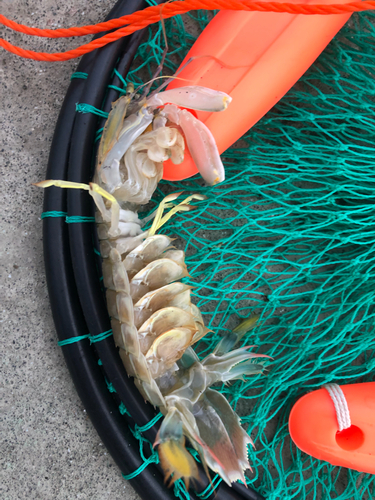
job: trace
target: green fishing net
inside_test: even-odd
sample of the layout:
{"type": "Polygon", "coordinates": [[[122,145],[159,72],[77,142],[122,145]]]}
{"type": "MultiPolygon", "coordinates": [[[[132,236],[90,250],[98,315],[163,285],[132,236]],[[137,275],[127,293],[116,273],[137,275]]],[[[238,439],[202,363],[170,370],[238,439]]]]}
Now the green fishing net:
{"type": "MultiPolygon", "coordinates": [[[[223,156],[226,172],[226,181],[214,187],[205,187],[199,176],[177,183],[162,182],[152,200],[158,202],[169,191],[201,192],[209,196],[206,201],[198,202],[196,211],[175,215],[161,231],[176,236],[187,253],[187,265],[192,277],[186,281],[194,285],[195,302],[203,312],[207,326],[214,330],[198,346],[201,355],[207,355],[222,335],[251,314],[260,315],[257,327],[243,339],[243,345],[256,344],[254,351],[269,354],[274,360],[267,362],[266,374],[235,382],[221,389],[240,416],[244,427],[255,441],[256,450],[248,449],[253,471],[247,478],[248,484],[269,499],[375,499],[375,478],[371,475],[333,466],[299,451],[292,442],[288,430],[288,418],[292,407],[299,397],[330,382],[345,384],[375,380],[374,332],[375,266],[375,146],[374,100],[375,96],[375,14],[354,15],[305,75],[271,111],[223,156]]],[[[162,74],[172,75],[211,15],[196,11],[193,15],[173,18],[166,23],[169,52],[162,74]]],[[[128,80],[143,84],[146,73],[151,77],[161,58],[164,46],[161,26],[148,30],[148,38],[141,46],[128,80]]],[[[181,497],[183,491],[177,487],[174,492],[181,497]]]]}

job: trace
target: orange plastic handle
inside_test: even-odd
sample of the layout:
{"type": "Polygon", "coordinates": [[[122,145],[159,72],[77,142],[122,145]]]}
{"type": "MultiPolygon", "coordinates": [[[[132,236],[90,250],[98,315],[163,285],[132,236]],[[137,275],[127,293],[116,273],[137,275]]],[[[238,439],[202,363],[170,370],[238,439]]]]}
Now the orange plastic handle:
{"type": "Polygon", "coordinates": [[[292,438],[297,447],[316,458],[327,461],[334,465],[347,467],[362,472],[375,474],[375,382],[340,386],[346,398],[351,418],[352,425],[349,429],[338,432],[338,424],[334,405],[327,389],[320,389],[304,396],[294,405],[289,418],[289,430],[292,438]]]}
{"type": "MultiPolygon", "coordinates": [[[[218,113],[197,112],[197,117],[206,124],[213,134],[221,154],[245,133],[274,106],[310,66],[352,14],[306,16],[283,13],[274,13],[231,11],[221,11],[207,26],[189,52],[181,66],[191,57],[198,57],[188,64],[178,76],[189,81],[174,80],[167,88],[173,88],[188,85],[199,85],[226,92],[234,99],[225,111],[218,113]]],[[[198,172],[192,158],[188,154],[183,163],[176,166],[170,160],[164,163],[164,180],[179,180],[187,178],[198,172]]],[[[337,3],[342,0],[329,0],[329,3],[337,3]]],[[[315,0],[305,0],[307,5],[315,0]]]]}

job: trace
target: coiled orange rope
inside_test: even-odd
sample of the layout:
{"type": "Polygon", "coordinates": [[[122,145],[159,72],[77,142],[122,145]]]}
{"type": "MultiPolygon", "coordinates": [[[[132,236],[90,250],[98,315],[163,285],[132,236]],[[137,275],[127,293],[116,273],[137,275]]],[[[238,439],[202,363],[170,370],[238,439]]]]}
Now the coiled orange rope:
{"type": "Polygon", "coordinates": [[[159,21],[161,17],[165,19],[194,10],[202,9],[211,10],[236,10],[270,12],[310,15],[328,15],[375,10],[375,0],[369,0],[338,4],[318,4],[312,5],[274,2],[266,1],[236,0],[182,0],[156,6],[152,6],[145,9],[117,19],[92,25],[62,29],[46,29],[32,28],[12,21],[0,14],[0,23],[15,31],[34,36],[54,38],[58,38],[89,35],[115,29],[115,31],[72,50],[54,53],[36,52],[18,47],[0,38],[0,46],[6,50],[21,57],[42,61],[64,61],[78,57],[135,32],[159,21]]]}

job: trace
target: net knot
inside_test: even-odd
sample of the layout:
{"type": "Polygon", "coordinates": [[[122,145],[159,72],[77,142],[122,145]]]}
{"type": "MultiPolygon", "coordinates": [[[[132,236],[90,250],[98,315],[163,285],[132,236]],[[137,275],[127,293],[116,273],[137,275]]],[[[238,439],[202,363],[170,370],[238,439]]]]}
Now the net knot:
{"type": "Polygon", "coordinates": [[[277,307],[279,304],[279,298],[276,296],[272,295],[268,295],[268,301],[273,304],[273,306],[277,307]]]}
{"type": "Polygon", "coordinates": [[[119,409],[119,410],[122,415],[126,415],[125,414],[131,417],[131,415],[127,409],[123,402],[121,402],[118,409],[119,409]]]}
{"type": "Polygon", "coordinates": [[[371,372],[375,370],[375,358],[371,358],[373,359],[368,360],[365,364],[366,369],[371,372]]]}
{"type": "Polygon", "coordinates": [[[115,393],[117,392],[112,383],[107,381],[106,379],[107,386],[107,390],[108,389],[110,393],[115,393]]]}
{"type": "Polygon", "coordinates": [[[306,353],[305,352],[310,350],[311,348],[311,344],[309,343],[302,342],[299,347],[299,349],[302,353],[306,353]]]}
{"type": "Polygon", "coordinates": [[[322,365],[322,360],[321,358],[317,358],[315,361],[315,367],[316,369],[320,369],[322,365]]]}
{"type": "Polygon", "coordinates": [[[130,430],[133,434],[138,440],[143,439],[142,434],[144,432],[150,429],[158,422],[163,415],[159,413],[151,420],[146,424],[142,426],[138,426],[136,423],[133,429],[130,430]]]}
{"type": "MultiPolygon", "coordinates": [[[[357,257],[351,260],[351,264],[353,268],[358,268],[357,267],[362,264],[361,259],[360,257],[357,257]]],[[[357,273],[359,271],[356,269],[357,273]]]]}
{"type": "Polygon", "coordinates": [[[343,244],[347,244],[351,242],[351,238],[347,236],[342,236],[339,238],[343,244]]]}
{"type": "Polygon", "coordinates": [[[346,219],[347,216],[346,213],[342,212],[336,214],[336,219],[340,221],[346,219]]]}

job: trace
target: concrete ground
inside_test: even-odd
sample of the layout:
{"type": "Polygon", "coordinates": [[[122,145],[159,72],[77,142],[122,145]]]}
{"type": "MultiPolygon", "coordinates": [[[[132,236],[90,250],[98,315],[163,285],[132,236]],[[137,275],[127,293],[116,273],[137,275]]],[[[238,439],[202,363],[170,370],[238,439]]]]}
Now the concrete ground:
{"type": "MultiPolygon", "coordinates": [[[[59,347],[51,314],[45,278],[42,245],[42,224],[40,217],[44,193],[30,184],[44,179],[51,141],[59,111],[71,77],[77,65],[77,60],[60,63],[45,63],[22,59],[0,49],[0,165],[1,181],[0,186],[2,201],[0,216],[0,385],[2,390],[0,396],[0,500],[78,500],[139,500],[138,496],[130,485],[123,479],[119,470],[98,437],[76,392],[59,347]]],[[[65,0],[0,0],[0,12],[9,18],[28,25],[46,28],[78,26],[102,21],[116,0],[65,0]]],[[[91,38],[54,40],[33,38],[0,27],[0,36],[16,45],[40,51],[53,52],[75,47],[91,38]]]]}
{"type": "MultiPolygon", "coordinates": [[[[68,86],[70,74],[76,69],[77,60],[61,63],[44,63],[22,59],[0,49],[0,89],[1,103],[0,156],[1,178],[0,301],[1,385],[2,393],[0,398],[1,418],[0,433],[2,470],[0,474],[0,496],[1,500],[42,499],[50,500],[81,499],[133,499],[138,498],[131,486],[122,478],[119,470],[100,441],[77,395],[59,347],[50,310],[43,263],[41,214],[43,193],[30,183],[44,179],[51,140],[59,110],[68,86]]],[[[46,27],[67,27],[92,23],[102,20],[113,5],[115,0],[68,0],[61,2],[54,0],[1,0],[1,14],[29,26],[46,27]]],[[[51,52],[76,47],[90,38],[57,41],[28,37],[3,28],[0,32],[0,36],[17,45],[35,50],[51,52]]]]}

